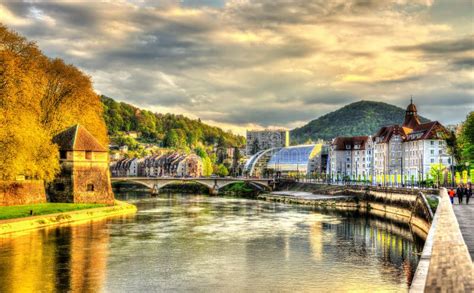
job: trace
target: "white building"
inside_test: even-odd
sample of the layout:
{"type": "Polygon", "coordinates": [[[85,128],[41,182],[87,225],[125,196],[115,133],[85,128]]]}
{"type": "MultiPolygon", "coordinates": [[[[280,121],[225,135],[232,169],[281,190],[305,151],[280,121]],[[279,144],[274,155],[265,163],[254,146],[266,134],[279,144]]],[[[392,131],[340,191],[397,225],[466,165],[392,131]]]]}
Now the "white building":
{"type": "Polygon", "coordinates": [[[406,111],[405,119],[402,125],[394,125],[382,127],[373,137],[339,137],[334,139],[330,149],[328,171],[334,179],[348,177],[353,180],[364,178],[378,184],[389,185],[396,185],[424,181],[430,178],[430,172],[432,164],[442,164],[448,168],[453,164],[452,159],[448,152],[447,145],[445,140],[449,134],[445,127],[436,121],[425,123],[421,123],[417,113],[416,106],[411,102],[406,111]]]}
{"type": "Polygon", "coordinates": [[[349,178],[355,180],[369,180],[370,175],[373,173],[373,168],[372,164],[374,151],[373,150],[373,142],[371,136],[359,136],[357,137],[338,137],[333,140],[330,147],[328,159],[328,172],[333,180],[340,180],[349,178]]]}

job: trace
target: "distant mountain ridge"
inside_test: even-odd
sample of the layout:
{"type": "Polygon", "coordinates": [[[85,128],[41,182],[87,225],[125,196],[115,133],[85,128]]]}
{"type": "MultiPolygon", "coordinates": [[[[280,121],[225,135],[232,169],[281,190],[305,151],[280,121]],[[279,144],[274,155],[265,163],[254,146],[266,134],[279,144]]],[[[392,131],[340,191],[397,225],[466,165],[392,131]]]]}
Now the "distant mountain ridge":
{"type": "MultiPolygon", "coordinates": [[[[350,136],[373,135],[382,126],[397,124],[402,124],[404,120],[406,110],[396,106],[381,102],[367,101],[362,101],[352,103],[341,108],[333,112],[324,115],[312,121],[301,127],[291,130],[290,137],[292,144],[304,143],[309,140],[314,141],[318,139],[329,140],[338,136],[350,136]]],[[[429,122],[430,120],[420,116],[421,123],[429,122]]]]}

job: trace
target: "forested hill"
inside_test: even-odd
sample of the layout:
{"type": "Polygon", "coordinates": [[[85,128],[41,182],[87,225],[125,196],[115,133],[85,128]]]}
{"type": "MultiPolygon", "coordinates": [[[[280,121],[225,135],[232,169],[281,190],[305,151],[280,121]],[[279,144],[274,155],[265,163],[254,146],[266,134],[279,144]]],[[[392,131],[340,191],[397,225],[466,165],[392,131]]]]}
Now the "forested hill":
{"type": "MultiPolygon", "coordinates": [[[[320,139],[329,140],[338,136],[346,136],[373,135],[380,127],[393,124],[402,124],[405,116],[405,109],[396,106],[381,102],[365,101],[361,101],[347,105],[340,109],[320,117],[299,128],[297,128],[291,131],[291,140],[292,144],[303,143],[309,140],[315,140],[320,139]]],[[[423,123],[430,120],[420,117],[423,123]]]]}
{"type": "Polygon", "coordinates": [[[142,138],[151,142],[162,142],[164,147],[191,148],[201,145],[208,146],[214,145],[231,147],[236,146],[243,146],[245,142],[244,137],[227,132],[217,127],[210,126],[201,122],[200,119],[195,120],[179,115],[154,113],[150,111],[140,109],[129,104],[117,101],[102,95],[101,99],[104,106],[104,116],[110,136],[118,136],[121,132],[134,131],[141,132],[142,138]]]}

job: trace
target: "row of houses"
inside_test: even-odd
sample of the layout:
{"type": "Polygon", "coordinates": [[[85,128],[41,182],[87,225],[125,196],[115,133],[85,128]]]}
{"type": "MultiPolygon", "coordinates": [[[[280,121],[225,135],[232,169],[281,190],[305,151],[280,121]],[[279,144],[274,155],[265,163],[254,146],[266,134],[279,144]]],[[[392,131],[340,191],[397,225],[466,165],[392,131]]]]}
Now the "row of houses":
{"type": "Polygon", "coordinates": [[[185,154],[177,152],[158,154],[147,156],[143,158],[123,158],[110,164],[110,170],[113,177],[128,177],[132,176],[147,177],[177,177],[201,177],[203,173],[203,166],[202,159],[195,154],[185,154]]]}
{"type": "Polygon", "coordinates": [[[453,160],[448,153],[448,147],[445,140],[449,134],[448,130],[437,121],[421,123],[417,113],[417,109],[412,100],[407,108],[403,125],[392,125],[383,127],[373,136],[338,137],[333,140],[330,146],[327,172],[333,178],[348,177],[352,179],[365,179],[380,183],[384,182],[399,183],[410,181],[422,181],[427,179],[433,164],[442,164],[447,167],[452,166],[453,160]]]}

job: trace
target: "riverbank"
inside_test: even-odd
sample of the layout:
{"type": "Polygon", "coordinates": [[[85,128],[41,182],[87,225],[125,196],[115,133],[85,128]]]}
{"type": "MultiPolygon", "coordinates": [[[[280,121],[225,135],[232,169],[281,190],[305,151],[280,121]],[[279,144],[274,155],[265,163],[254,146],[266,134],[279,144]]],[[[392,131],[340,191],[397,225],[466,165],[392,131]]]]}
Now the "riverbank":
{"type": "MultiPolygon", "coordinates": [[[[306,191],[276,191],[271,193],[261,194],[256,199],[267,201],[278,202],[288,204],[294,204],[311,206],[315,207],[332,208],[340,210],[350,210],[364,212],[380,217],[403,223],[411,224],[412,230],[421,238],[426,239],[431,225],[429,221],[417,213],[412,212],[414,201],[408,197],[403,200],[394,198],[394,194],[386,195],[382,193],[378,194],[379,198],[377,199],[373,196],[364,196],[360,194],[348,195],[340,195],[316,194],[306,191]]],[[[313,190],[315,186],[309,188],[313,190]]]]}
{"type": "Polygon", "coordinates": [[[23,218],[32,216],[36,216],[59,213],[88,209],[97,208],[107,206],[104,204],[93,204],[71,203],[40,203],[36,204],[21,205],[9,206],[0,206],[0,221],[3,220],[23,218]]]}
{"type": "Polygon", "coordinates": [[[38,229],[51,226],[56,226],[84,221],[112,216],[131,214],[135,213],[137,209],[134,205],[120,201],[115,201],[115,205],[111,206],[100,207],[64,212],[36,216],[16,218],[14,219],[0,220],[0,235],[15,233],[34,229],[38,229]]]}

